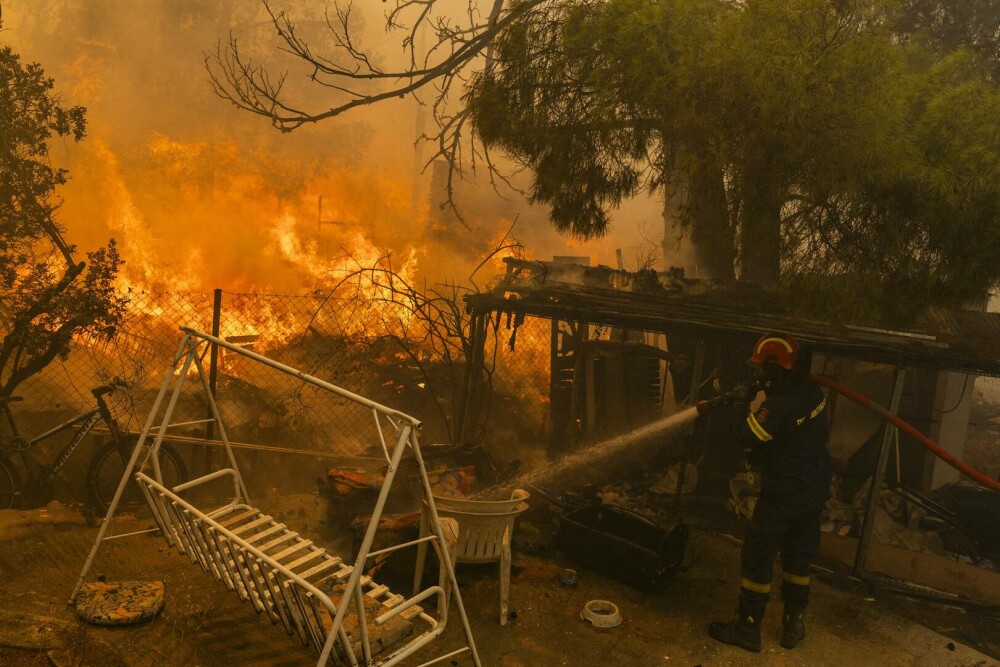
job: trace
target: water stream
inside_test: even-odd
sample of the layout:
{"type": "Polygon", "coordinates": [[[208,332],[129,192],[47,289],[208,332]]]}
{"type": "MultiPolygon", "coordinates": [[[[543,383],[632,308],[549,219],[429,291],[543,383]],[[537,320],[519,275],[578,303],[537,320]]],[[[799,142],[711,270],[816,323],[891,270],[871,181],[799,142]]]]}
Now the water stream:
{"type": "Polygon", "coordinates": [[[582,450],[526,471],[505,482],[503,486],[507,488],[530,485],[537,485],[548,480],[560,480],[564,486],[567,478],[573,477],[578,471],[608,462],[613,457],[621,454],[627,449],[656,437],[662,441],[669,440],[680,434],[693,423],[697,416],[697,409],[692,407],[632,430],[597,443],[582,450]]]}

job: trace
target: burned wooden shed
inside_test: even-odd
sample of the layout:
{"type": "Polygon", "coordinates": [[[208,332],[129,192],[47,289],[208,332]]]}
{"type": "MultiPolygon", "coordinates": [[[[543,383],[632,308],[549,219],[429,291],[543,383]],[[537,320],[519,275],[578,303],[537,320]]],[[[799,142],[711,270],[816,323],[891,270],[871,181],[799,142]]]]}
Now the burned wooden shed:
{"type": "MultiPolygon", "coordinates": [[[[921,318],[916,328],[876,328],[802,319],[789,313],[778,296],[744,283],[725,285],[686,279],[680,273],[630,272],[597,266],[504,258],[507,271],[492,289],[465,298],[473,324],[473,354],[482,355],[484,319],[509,317],[512,330],[528,316],[551,320],[552,386],[555,393],[580,370],[589,350],[618,348],[624,356],[645,356],[657,359],[683,359],[702,342],[706,348],[703,354],[744,359],[750,344],[762,334],[779,331],[811,344],[815,354],[940,373],[951,372],[1000,378],[1000,314],[963,310],[930,310],[921,318]],[[629,332],[653,333],[665,337],[665,348],[640,340],[629,332]],[[614,333],[600,337],[592,336],[595,328],[614,333]]],[[[560,410],[561,403],[553,397],[553,410],[560,410]]]]}
{"type": "MultiPolygon", "coordinates": [[[[812,345],[814,370],[825,370],[833,362],[880,366],[887,381],[871,395],[895,415],[903,406],[906,419],[961,459],[974,377],[1000,377],[1000,314],[962,310],[929,310],[910,328],[878,328],[804,319],[788,311],[780,297],[746,284],[723,285],[686,279],[680,272],[626,271],[559,261],[533,261],[505,258],[506,272],[491,289],[465,298],[472,323],[472,354],[465,389],[465,418],[471,422],[482,408],[484,347],[490,326],[507,326],[512,345],[526,317],[550,321],[550,355],[548,436],[554,441],[584,440],[654,418],[670,402],[694,401],[711,391],[711,379],[729,380],[743,368],[750,345],[763,333],[784,332],[812,345]]],[[[898,482],[925,492],[958,475],[905,436],[890,457],[890,430],[886,427],[876,439],[871,465],[879,479],[893,460],[898,482]]],[[[844,412],[833,409],[834,421],[844,412]]]]}

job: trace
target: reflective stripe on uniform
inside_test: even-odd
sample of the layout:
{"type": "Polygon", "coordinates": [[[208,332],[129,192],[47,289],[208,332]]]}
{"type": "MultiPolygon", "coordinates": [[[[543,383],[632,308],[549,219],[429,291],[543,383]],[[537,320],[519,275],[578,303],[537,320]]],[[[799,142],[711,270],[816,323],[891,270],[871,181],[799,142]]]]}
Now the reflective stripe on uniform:
{"type": "Polygon", "coordinates": [[[757,438],[763,442],[766,442],[772,440],[772,436],[768,433],[758,421],[752,412],[747,418],[747,423],[750,429],[757,438]]]}
{"type": "Polygon", "coordinates": [[[801,586],[809,586],[810,582],[810,578],[807,574],[806,576],[798,575],[786,572],[783,572],[783,576],[784,580],[790,583],[801,586]]]}
{"type": "Polygon", "coordinates": [[[753,592],[762,593],[769,593],[771,588],[771,583],[760,583],[754,582],[746,578],[742,578],[741,583],[742,587],[753,592]]]}
{"type": "Polygon", "coordinates": [[[824,398],[819,404],[808,416],[800,418],[796,420],[796,425],[798,426],[802,425],[805,421],[816,418],[824,409],[826,406],[826,399],[824,398]]]}

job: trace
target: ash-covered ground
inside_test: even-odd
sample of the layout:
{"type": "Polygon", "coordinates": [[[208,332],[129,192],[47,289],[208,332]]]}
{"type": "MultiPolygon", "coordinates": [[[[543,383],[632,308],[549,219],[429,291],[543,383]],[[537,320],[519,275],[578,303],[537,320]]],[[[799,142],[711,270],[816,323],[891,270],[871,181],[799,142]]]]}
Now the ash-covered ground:
{"type": "MultiPolygon", "coordinates": [[[[547,502],[533,496],[530,509],[516,525],[510,623],[500,626],[497,575],[494,566],[459,566],[460,586],[483,665],[564,665],[604,667],[608,665],[749,665],[753,664],[798,665],[994,665],[1000,652],[1000,634],[990,616],[917,602],[861,588],[836,588],[817,576],[806,641],[792,652],[778,645],[780,605],[774,604],[764,625],[764,656],[756,656],[712,642],[705,633],[707,622],[726,617],[734,607],[738,581],[738,545],[731,535],[711,529],[697,517],[697,496],[684,501],[692,529],[685,570],[674,575],[662,594],[639,591],[577,565],[570,555],[555,549],[551,539],[556,514],[547,502]],[[580,619],[580,609],[591,599],[611,600],[620,608],[624,622],[615,629],[595,629],[580,619]],[[570,566],[579,572],[576,586],[560,584],[559,573],[570,566]]],[[[97,532],[75,511],[55,504],[42,510],[0,512],[0,563],[4,584],[0,609],[0,664],[17,666],[52,663],[60,665],[254,666],[314,665],[315,656],[247,606],[152,534],[107,542],[91,575],[114,579],[162,579],[166,585],[166,608],[158,618],[144,625],[103,629],[81,623],[65,602],[97,532]]],[[[271,494],[257,500],[265,509],[315,540],[344,550],[350,541],[329,526],[330,509],[318,494],[271,494]]],[[[462,646],[461,626],[455,622],[438,642],[422,654],[424,659],[462,646]]],[[[143,520],[122,518],[116,522],[115,531],[122,534],[143,526],[143,520]]],[[[443,664],[470,665],[469,657],[458,657],[443,664]]],[[[978,585],[998,589],[995,582],[979,581],[978,585]]]]}

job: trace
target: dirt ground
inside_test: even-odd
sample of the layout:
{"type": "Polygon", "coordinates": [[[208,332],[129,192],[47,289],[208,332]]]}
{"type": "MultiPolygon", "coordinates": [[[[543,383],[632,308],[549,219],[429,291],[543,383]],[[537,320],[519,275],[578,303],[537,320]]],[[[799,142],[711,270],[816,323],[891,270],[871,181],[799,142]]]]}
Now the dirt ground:
{"type": "MultiPolygon", "coordinates": [[[[511,620],[505,627],[499,624],[498,584],[493,567],[463,567],[459,571],[461,589],[483,665],[526,666],[570,665],[588,667],[675,665],[993,665],[1000,642],[996,619],[859,588],[841,590],[816,577],[812,604],[807,617],[808,639],[792,652],[778,645],[780,605],[774,604],[764,623],[764,652],[758,656],[712,642],[705,633],[707,622],[724,618],[734,609],[738,577],[738,544],[732,539],[698,527],[695,520],[690,541],[687,571],[676,574],[665,594],[649,595],[577,566],[566,555],[556,551],[541,556],[516,551],[511,588],[511,620]],[[598,630],[579,619],[580,609],[591,599],[611,600],[620,608],[624,622],[618,628],[598,630]],[[579,582],[570,588],[558,582],[560,570],[575,566],[579,582]]],[[[162,615],[146,625],[110,629],[85,625],[65,603],[96,533],[74,513],[53,508],[0,517],[0,666],[29,665],[211,667],[238,665],[269,667],[315,664],[313,655],[179,555],[168,550],[161,538],[147,534],[106,543],[91,576],[106,575],[108,579],[163,579],[168,603],[162,615]]],[[[319,528],[321,505],[309,496],[282,499],[298,526],[319,528]]],[[[443,638],[405,664],[414,665],[463,645],[460,625],[454,615],[443,638]]],[[[517,529],[526,535],[546,530],[547,513],[535,512],[517,529]]],[[[114,529],[120,534],[143,526],[142,521],[118,521],[114,529]]],[[[445,660],[444,665],[472,665],[468,656],[445,660]]]]}

